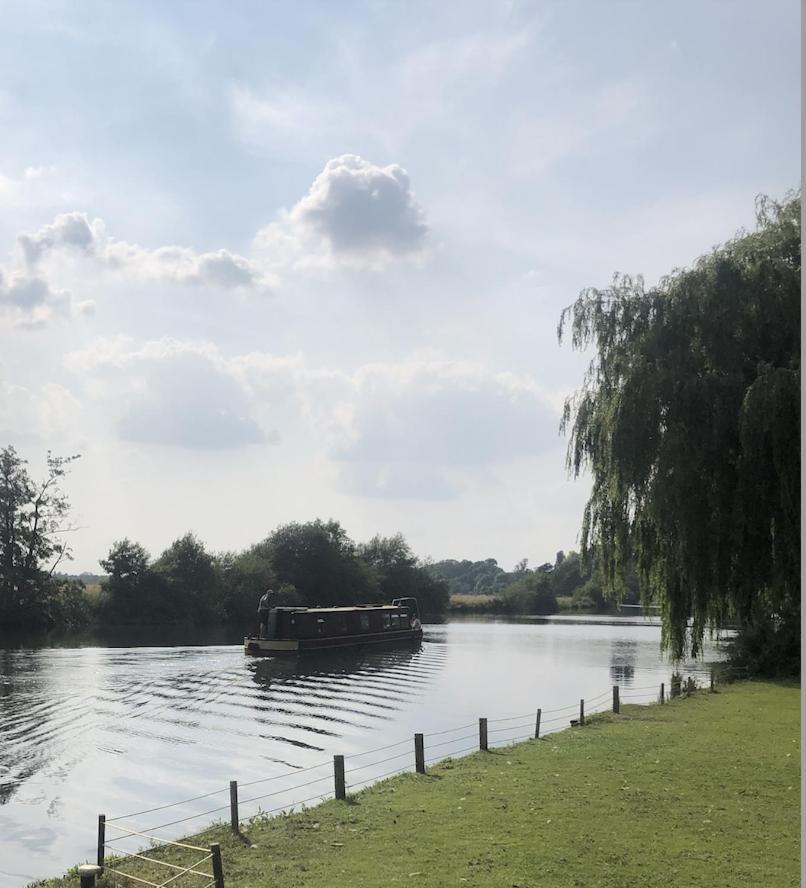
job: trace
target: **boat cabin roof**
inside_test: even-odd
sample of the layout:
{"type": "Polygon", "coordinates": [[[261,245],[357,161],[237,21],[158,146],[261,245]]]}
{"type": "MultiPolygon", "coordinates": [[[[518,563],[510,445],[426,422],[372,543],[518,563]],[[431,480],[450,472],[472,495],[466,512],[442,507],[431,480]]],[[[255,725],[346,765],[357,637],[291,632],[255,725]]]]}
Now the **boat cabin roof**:
{"type": "Polygon", "coordinates": [[[345,612],[359,612],[368,610],[377,611],[398,612],[406,609],[401,605],[374,604],[368,605],[335,606],[327,607],[298,607],[280,606],[276,608],[277,610],[296,613],[322,613],[345,612]]]}

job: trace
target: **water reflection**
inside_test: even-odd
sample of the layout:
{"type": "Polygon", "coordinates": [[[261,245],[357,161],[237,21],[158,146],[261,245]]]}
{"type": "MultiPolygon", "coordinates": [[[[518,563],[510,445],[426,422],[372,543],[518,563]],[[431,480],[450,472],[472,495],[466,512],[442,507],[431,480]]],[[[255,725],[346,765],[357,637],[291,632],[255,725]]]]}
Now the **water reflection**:
{"type": "Polygon", "coordinates": [[[610,667],[610,673],[612,684],[628,687],[633,683],[635,668],[635,662],[638,646],[635,641],[618,639],[614,641],[611,648],[610,667]]]}

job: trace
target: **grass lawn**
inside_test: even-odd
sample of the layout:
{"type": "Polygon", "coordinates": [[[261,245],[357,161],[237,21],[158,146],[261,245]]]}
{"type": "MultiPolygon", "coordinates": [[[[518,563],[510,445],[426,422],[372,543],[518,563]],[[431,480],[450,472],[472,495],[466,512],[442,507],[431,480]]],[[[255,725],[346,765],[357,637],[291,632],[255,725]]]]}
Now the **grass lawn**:
{"type": "MultiPolygon", "coordinates": [[[[431,767],[428,776],[401,775],[355,795],[348,803],[331,801],[299,814],[245,824],[240,840],[222,826],[193,837],[194,845],[221,842],[226,888],[375,888],[392,885],[544,888],[586,886],[656,886],[690,888],[697,886],[797,886],[800,872],[800,689],[797,685],[751,682],[699,693],[662,706],[622,706],[621,716],[594,716],[585,727],[431,767]]],[[[78,885],[75,876],[48,882],[54,888],[78,885]]],[[[203,879],[184,877],[170,884],[203,886],[203,879]]],[[[126,869],[142,877],[154,876],[129,864],[126,869]]],[[[100,884],[123,885],[123,880],[110,876],[100,884]]]]}

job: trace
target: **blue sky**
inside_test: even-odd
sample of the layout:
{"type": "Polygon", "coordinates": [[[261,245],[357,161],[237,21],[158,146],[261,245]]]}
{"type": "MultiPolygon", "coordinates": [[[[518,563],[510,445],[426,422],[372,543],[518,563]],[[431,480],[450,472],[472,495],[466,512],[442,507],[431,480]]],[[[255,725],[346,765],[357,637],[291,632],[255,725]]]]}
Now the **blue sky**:
{"type": "Polygon", "coordinates": [[[649,281],[690,261],[743,226],[752,227],[755,195],[781,196],[799,180],[799,8],[794,0],[711,2],[418,3],[5,3],[0,52],[0,442],[14,444],[39,471],[47,449],[84,454],[67,484],[81,531],[73,535],[77,569],[92,569],[116,538],[137,538],[155,554],[189,528],[214,549],[242,548],[285,521],[338,517],[355,539],[402,531],[421,556],[544,560],[575,545],[587,482],[567,480],[558,422],[562,401],[580,382],[587,358],[556,344],[558,314],[587,285],[606,285],[614,271],[644,273],[649,281]]]}

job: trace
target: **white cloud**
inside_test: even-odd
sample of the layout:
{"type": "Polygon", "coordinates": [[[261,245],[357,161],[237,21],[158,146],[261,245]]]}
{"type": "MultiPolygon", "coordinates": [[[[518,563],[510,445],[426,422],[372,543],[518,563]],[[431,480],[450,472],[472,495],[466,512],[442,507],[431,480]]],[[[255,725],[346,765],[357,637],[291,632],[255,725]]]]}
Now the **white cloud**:
{"type": "Polygon", "coordinates": [[[16,326],[33,329],[44,326],[55,318],[69,318],[77,315],[91,313],[94,309],[94,302],[90,300],[76,302],[68,290],[53,289],[48,282],[38,275],[20,271],[9,271],[0,266],[0,321],[16,326]]]}
{"type": "Polygon", "coordinates": [[[14,175],[0,171],[0,203],[6,211],[13,208],[17,212],[30,210],[34,207],[40,208],[51,205],[63,196],[65,184],[57,178],[57,168],[53,166],[27,166],[20,174],[14,175]]]}
{"type": "Polygon", "coordinates": [[[244,257],[224,249],[200,254],[187,247],[165,246],[150,250],[137,245],[113,239],[108,236],[103,221],[99,219],[89,220],[86,214],[79,212],[58,215],[53,222],[42,227],[35,233],[18,235],[18,242],[29,268],[36,268],[48,254],[60,252],[79,254],[94,260],[103,267],[128,278],[217,287],[224,289],[261,289],[272,283],[254,263],[244,257]]]}
{"type": "Polygon", "coordinates": [[[248,391],[214,346],[167,339],[152,341],[137,349],[126,337],[97,343],[91,348],[68,355],[66,362],[69,369],[88,375],[91,381],[88,389],[96,399],[102,401],[113,418],[116,434],[123,440],[145,444],[166,445],[197,450],[221,450],[272,442],[276,435],[264,431],[253,417],[248,391]]]}
{"type": "Polygon", "coordinates": [[[222,449],[278,440],[277,427],[296,450],[332,462],[343,492],[384,497],[444,498],[458,494],[470,478],[497,466],[537,454],[556,445],[559,413],[550,396],[533,380],[471,362],[421,357],[402,362],[365,364],[352,372],[308,366],[302,356],[285,356],[256,352],[227,357],[214,344],[165,339],[149,341],[139,346],[124,338],[104,341],[67,357],[68,368],[92,380],[89,390],[111,407],[118,435],[126,440],[199,449],[222,449]]]}
{"type": "Polygon", "coordinates": [[[343,467],[341,479],[344,489],[370,495],[444,498],[459,491],[461,474],[539,453],[556,442],[559,416],[546,393],[533,380],[491,370],[473,362],[424,359],[395,364],[364,365],[351,377],[354,391],[353,410],[344,416],[342,440],[331,448],[331,457],[343,467]]]}
{"type": "Polygon", "coordinates": [[[423,211],[414,198],[407,172],[397,164],[378,166],[356,155],[346,154],[329,160],[305,196],[289,211],[282,213],[279,221],[261,230],[256,237],[256,247],[273,263],[299,265],[332,264],[379,269],[391,261],[420,256],[426,248],[428,229],[423,211]]]}
{"type": "Polygon", "coordinates": [[[45,443],[49,448],[55,442],[61,442],[71,438],[78,424],[82,405],[72,393],[62,385],[50,383],[35,387],[20,386],[0,378],[0,442],[13,444],[29,442],[45,443]]]}

